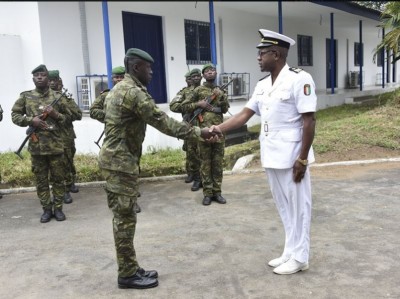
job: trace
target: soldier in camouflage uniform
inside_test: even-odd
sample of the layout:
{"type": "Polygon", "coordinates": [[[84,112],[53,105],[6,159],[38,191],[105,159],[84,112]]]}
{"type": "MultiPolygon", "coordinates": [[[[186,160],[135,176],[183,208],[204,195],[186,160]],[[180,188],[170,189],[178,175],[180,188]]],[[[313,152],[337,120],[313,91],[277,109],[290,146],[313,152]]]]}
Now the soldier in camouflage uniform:
{"type": "MultiPolygon", "coordinates": [[[[64,203],[68,204],[73,202],[70,192],[76,193],[80,191],[75,184],[76,176],[76,169],[74,163],[74,158],[76,151],[75,143],[74,140],[76,136],[72,122],[78,120],[82,120],[82,112],[76,103],[74,99],[67,95],[67,104],[69,109],[71,113],[71,119],[65,123],[65,125],[61,127],[61,131],[63,140],[64,148],[65,170],[65,186],[64,203]]],[[[62,80],[59,76],[59,70],[49,70],[49,86],[52,90],[62,92],[63,87],[62,80]]]]}
{"type": "MultiPolygon", "coordinates": [[[[183,112],[182,112],[181,105],[183,98],[182,96],[186,90],[190,88],[192,84],[192,81],[190,75],[190,71],[189,71],[184,75],[187,86],[182,88],[172,100],[169,105],[171,112],[181,113],[182,117],[185,121],[185,116],[183,112]]],[[[185,177],[185,183],[189,183],[193,182],[193,175],[189,170],[189,163],[188,159],[186,159],[185,168],[187,175],[186,179],[185,177]]],[[[182,150],[186,152],[187,150],[187,140],[184,140],[184,143],[182,147],[182,150]]]]}
{"type": "MultiPolygon", "coordinates": [[[[110,90],[111,89],[106,89],[99,95],[93,103],[90,108],[90,117],[99,121],[104,124],[105,113],[104,109],[104,105],[105,99],[108,94],[110,90]]],[[[112,70],[112,78],[113,86],[114,86],[118,83],[124,79],[125,71],[125,67],[121,66],[117,66],[119,67],[114,67],[112,70]]],[[[141,212],[141,208],[137,202],[135,204],[135,209],[136,213],[140,213],[141,212]]],[[[142,196],[139,192],[138,197],[142,196]]]]}
{"type": "Polygon", "coordinates": [[[67,99],[58,92],[53,91],[49,88],[48,81],[48,71],[45,65],[40,65],[32,71],[33,77],[33,81],[36,87],[34,90],[22,92],[12,108],[12,120],[14,124],[23,127],[32,126],[37,129],[34,135],[38,138],[31,138],[29,141],[28,150],[31,154],[32,170],[35,176],[37,193],[44,211],[40,220],[43,223],[50,221],[53,214],[52,210],[54,205],[54,216],[57,221],[62,221],[66,218],[62,210],[65,189],[64,182],[64,159],[63,155],[64,151],[62,137],[60,131],[60,127],[65,125],[66,121],[70,121],[71,115],[66,103],[67,99]],[[52,190],[54,197],[54,204],[50,195],[49,174],[53,183],[52,190]],[[50,104],[57,98],[61,99],[53,106],[50,104]],[[40,119],[43,113],[49,116],[44,120],[40,119]]]}
{"type": "MultiPolygon", "coordinates": [[[[2,121],[3,117],[3,110],[0,104],[0,123],[2,121]]],[[[0,170],[0,183],[1,181],[1,168],[0,170]]],[[[0,192],[0,200],[2,198],[2,194],[0,192]]]]}
{"type": "MultiPolygon", "coordinates": [[[[197,191],[201,187],[200,170],[200,166],[201,162],[199,156],[197,142],[196,140],[192,141],[188,140],[185,140],[183,150],[186,151],[186,169],[188,176],[185,180],[186,183],[194,182],[191,188],[192,191],[197,191]]],[[[171,111],[181,113],[184,120],[189,122],[191,118],[191,113],[186,113],[182,108],[182,102],[189,98],[194,89],[200,85],[201,79],[201,71],[198,69],[194,69],[186,74],[187,78],[186,79],[188,86],[182,89],[172,101],[171,100],[170,107],[171,111]]]]}
{"type": "MultiPolygon", "coordinates": [[[[202,69],[202,74],[206,81],[203,85],[196,88],[193,92],[191,98],[181,103],[185,112],[193,112],[198,108],[204,109],[201,115],[203,122],[198,117],[195,121],[201,128],[219,124],[223,122],[223,114],[227,112],[230,107],[227,94],[222,91],[214,84],[217,74],[215,66],[211,64],[205,64],[202,69]],[[206,98],[215,93],[215,98],[211,103],[207,103],[206,98]]],[[[210,205],[212,200],[222,204],[226,203],[225,199],[221,194],[221,187],[223,175],[223,164],[225,140],[222,136],[216,143],[208,143],[200,141],[198,143],[201,162],[201,166],[200,170],[203,187],[203,205],[210,205]]]]}
{"type": "Polygon", "coordinates": [[[105,101],[105,138],[99,156],[99,165],[106,180],[106,189],[108,204],[113,213],[113,228],[118,267],[118,288],[137,288],[141,289],[154,287],[158,285],[158,271],[145,271],[138,263],[133,243],[137,219],[134,207],[138,194],[139,160],[142,150],[142,145],[145,135],[147,123],[168,135],[180,138],[211,138],[208,127],[202,130],[198,127],[192,127],[184,122],[179,122],[169,117],[161,110],[157,106],[145,86],[150,82],[152,75],[151,63],[155,62],[149,54],[139,49],[132,48],[127,51],[124,61],[126,72],[124,80],[111,89],[105,101]]]}
{"type": "MultiPolygon", "coordinates": [[[[90,108],[90,117],[99,121],[103,123],[104,123],[104,119],[105,115],[104,110],[104,101],[110,90],[111,89],[106,89],[99,95],[93,103],[90,108]]],[[[120,66],[119,66],[112,69],[112,78],[113,86],[117,85],[116,84],[124,79],[125,69],[124,67],[120,66]]]]}

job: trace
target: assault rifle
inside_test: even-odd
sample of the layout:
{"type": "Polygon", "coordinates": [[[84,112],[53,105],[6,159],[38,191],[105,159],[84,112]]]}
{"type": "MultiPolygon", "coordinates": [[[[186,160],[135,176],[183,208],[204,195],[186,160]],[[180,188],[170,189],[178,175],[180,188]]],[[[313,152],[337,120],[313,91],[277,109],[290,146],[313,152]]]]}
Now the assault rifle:
{"type": "Polygon", "coordinates": [[[101,148],[99,144],[99,143],[103,136],[105,132],[104,130],[103,130],[100,136],[97,141],[94,141],[95,144],[100,148],[101,148]]]}
{"type": "MultiPolygon", "coordinates": [[[[14,152],[16,155],[22,159],[23,159],[22,155],[20,153],[29,139],[30,137],[34,143],[38,141],[38,138],[36,134],[37,128],[38,127],[33,127],[31,124],[26,131],[27,136],[26,137],[17,151],[14,152]]],[[[66,89],[65,89],[62,94],[51,103],[50,106],[54,107],[55,103],[56,105],[60,99],[64,96],[66,96],[68,90],[66,89]]],[[[42,120],[44,120],[48,117],[48,113],[44,112],[39,118],[42,120]]]]}
{"type": "MultiPolygon", "coordinates": [[[[206,100],[209,105],[218,95],[219,93],[220,92],[216,89],[219,89],[223,91],[233,82],[233,79],[227,83],[220,87],[217,87],[210,96],[208,96],[206,100]]],[[[200,122],[203,122],[202,112],[206,109],[200,107],[195,110],[194,111],[193,116],[190,120],[189,123],[192,123],[195,118],[198,117],[200,122]]]]}

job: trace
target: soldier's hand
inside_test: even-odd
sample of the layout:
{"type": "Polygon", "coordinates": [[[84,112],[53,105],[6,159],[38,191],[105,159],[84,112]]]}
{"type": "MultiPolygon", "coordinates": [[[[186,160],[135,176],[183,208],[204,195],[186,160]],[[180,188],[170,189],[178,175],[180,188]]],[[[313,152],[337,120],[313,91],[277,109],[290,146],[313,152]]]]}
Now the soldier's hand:
{"type": "Polygon", "coordinates": [[[202,100],[197,102],[197,106],[208,111],[212,111],[213,107],[212,105],[208,103],[206,99],[204,99],[202,100]]]}
{"type": "Polygon", "coordinates": [[[40,116],[35,116],[32,121],[32,126],[36,128],[39,128],[44,130],[48,128],[48,124],[44,121],[41,118],[42,115],[38,115],[40,116]]]}
{"type": "Polygon", "coordinates": [[[215,142],[219,139],[217,134],[209,131],[209,128],[202,128],[201,131],[201,137],[207,142],[215,142]],[[217,138],[212,138],[215,137],[217,138]]]}
{"type": "Polygon", "coordinates": [[[58,120],[59,114],[53,107],[49,105],[50,106],[48,106],[44,109],[44,113],[45,113],[52,118],[56,120],[57,118],[58,120]]]}
{"type": "Polygon", "coordinates": [[[209,129],[210,134],[211,133],[214,133],[220,137],[223,137],[223,133],[219,127],[219,126],[212,125],[209,129]]]}

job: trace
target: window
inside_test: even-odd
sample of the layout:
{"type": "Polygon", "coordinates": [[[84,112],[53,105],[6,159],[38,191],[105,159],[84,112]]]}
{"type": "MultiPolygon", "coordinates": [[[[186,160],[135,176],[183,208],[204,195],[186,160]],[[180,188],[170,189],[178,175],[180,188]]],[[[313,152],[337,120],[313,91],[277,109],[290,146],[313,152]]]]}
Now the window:
{"type": "Polygon", "coordinates": [[[382,47],[378,52],[376,57],[377,65],[378,66],[380,66],[380,68],[383,64],[383,56],[384,50],[382,47]]]}
{"type": "MultiPolygon", "coordinates": [[[[359,55],[360,47],[359,48],[360,43],[356,42],[354,44],[354,65],[356,66],[360,66],[360,59],[359,55]]],[[[362,48],[363,50],[363,44],[361,44],[362,48]]],[[[362,61],[362,66],[363,64],[363,59],[362,61]]],[[[363,54],[363,51],[362,52],[363,54]]]]}
{"type": "Polygon", "coordinates": [[[209,23],[189,20],[185,20],[185,34],[186,52],[186,56],[187,64],[205,64],[211,62],[210,37],[210,27],[209,23]]]}
{"type": "Polygon", "coordinates": [[[298,35],[297,37],[297,41],[298,47],[297,45],[298,53],[298,65],[301,66],[311,66],[313,65],[312,52],[312,37],[310,36],[298,35]]]}

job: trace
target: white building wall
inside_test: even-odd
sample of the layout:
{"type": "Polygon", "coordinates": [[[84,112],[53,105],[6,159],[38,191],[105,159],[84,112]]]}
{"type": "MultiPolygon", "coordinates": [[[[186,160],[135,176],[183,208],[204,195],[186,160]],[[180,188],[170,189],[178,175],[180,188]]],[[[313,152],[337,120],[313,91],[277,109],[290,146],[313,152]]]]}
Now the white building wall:
{"type": "MultiPolygon", "coordinates": [[[[5,63],[18,66],[19,78],[25,78],[18,84],[10,84],[10,103],[1,103],[3,107],[8,107],[8,111],[21,91],[34,88],[30,71],[40,63],[45,63],[49,69],[59,69],[65,86],[77,100],[76,76],[84,74],[80,12],[78,2],[1,2],[0,7],[0,33],[15,34],[20,36],[19,42],[10,42],[9,49],[14,49],[12,53],[21,53],[22,61],[15,55],[5,63]],[[19,22],[20,15],[25,22],[19,22]]],[[[184,34],[184,19],[209,22],[209,6],[208,2],[120,2],[108,1],[112,66],[122,65],[125,52],[122,19],[122,11],[162,16],[164,42],[167,94],[169,102],[185,84],[184,75],[187,71],[184,34]]],[[[278,15],[268,16],[229,8],[229,3],[217,2],[214,6],[214,15],[217,45],[217,72],[250,73],[250,96],[259,78],[266,76],[259,69],[256,54],[256,46],[260,40],[258,29],[263,28],[278,31],[278,15]]],[[[335,37],[338,41],[338,88],[345,88],[347,71],[358,71],[359,67],[354,67],[354,42],[358,42],[359,35],[358,28],[359,20],[363,19],[363,29],[365,85],[375,85],[376,73],[382,71],[372,61],[372,50],[380,40],[376,26],[378,22],[364,19],[358,16],[347,14],[345,20],[349,26],[344,27],[337,19],[335,23],[335,37]],[[349,46],[346,50],[347,39],[349,46]]],[[[283,13],[283,27],[284,33],[296,40],[298,34],[313,36],[313,66],[303,68],[312,74],[318,90],[326,90],[326,38],[330,38],[329,12],[336,10],[322,7],[308,3],[303,3],[322,13],[312,13],[308,19],[285,18],[285,14],[290,8],[285,5],[283,13]]],[[[106,60],[103,25],[102,2],[85,2],[90,66],[91,74],[106,74],[106,60]]],[[[94,142],[102,132],[104,126],[86,115],[82,120],[75,122],[76,140],[77,151],[83,153],[98,153],[98,149],[94,142]]],[[[183,142],[160,133],[149,126],[143,146],[144,152],[151,148],[171,147],[180,148],[183,142]]],[[[0,150],[16,149],[24,136],[21,130],[7,119],[7,110],[5,109],[6,118],[0,126],[0,131],[6,129],[10,136],[19,136],[7,141],[7,147],[0,141],[0,150]]],[[[297,44],[289,50],[288,65],[297,66],[297,44]]],[[[176,119],[181,120],[180,114],[172,113],[167,104],[160,104],[160,108],[176,119]]],[[[242,109],[244,103],[233,103],[230,112],[234,114],[242,109]]],[[[249,125],[257,122],[257,118],[253,118],[249,125]]],[[[190,65],[191,70],[201,65],[190,65]]]]}

